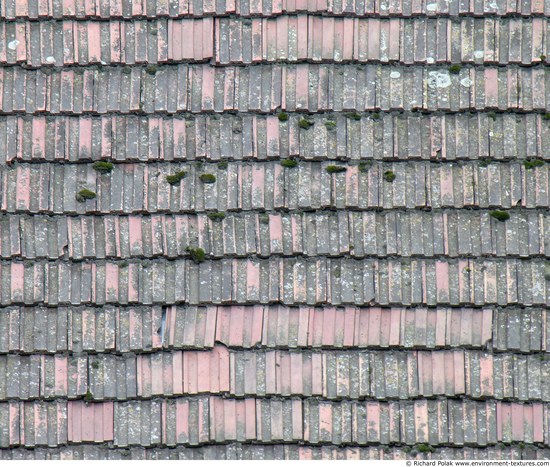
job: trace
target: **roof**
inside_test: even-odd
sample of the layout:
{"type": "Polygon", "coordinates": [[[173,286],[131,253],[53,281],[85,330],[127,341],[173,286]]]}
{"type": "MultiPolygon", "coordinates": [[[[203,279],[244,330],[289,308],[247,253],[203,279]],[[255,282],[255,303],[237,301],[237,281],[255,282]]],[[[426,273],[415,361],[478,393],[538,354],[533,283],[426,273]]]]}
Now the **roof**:
{"type": "Polygon", "coordinates": [[[492,1],[188,0],[5,0],[0,7],[0,459],[550,459],[550,238],[549,234],[550,74],[550,2],[492,1]]]}

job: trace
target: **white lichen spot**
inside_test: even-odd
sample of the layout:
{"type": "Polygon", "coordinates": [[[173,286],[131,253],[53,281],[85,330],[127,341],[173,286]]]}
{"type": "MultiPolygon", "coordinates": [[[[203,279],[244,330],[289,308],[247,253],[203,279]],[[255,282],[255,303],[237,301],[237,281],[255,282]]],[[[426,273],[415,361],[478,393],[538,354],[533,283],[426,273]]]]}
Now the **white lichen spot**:
{"type": "Polygon", "coordinates": [[[437,9],[437,3],[429,3],[431,4],[426,5],[426,10],[429,11],[436,11],[437,9]]]}
{"type": "Polygon", "coordinates": [[[51,56],[47,56],[45,60],[46,62],[51,64],[55,63],[56,60],[55,57],[51,56]]]}
{"type": "Polygon", "coordinates": [[[384,10],[383,11],[387,10],[387,6],[385,5],[380,5],[380,10],[384,10]]]}
{"type": "Polygon", "coordinates": [[[463,78],[460,82],[461,85],[465,87],[471,87],[473,83],[471,79],[467,77],[465,78],[463,78]]]}
{"type": "Polygon", "coordinates": [[[402,75],[401,74],[399,71],[392,71],[390,74],[390,78],[394,78],[392,79],[398,78],[402,75]]]}
{"type": "Polygon", "coordinates": [[[480,59],[484,57],[484,51],[482,50],[478,50],[474,51],[474,56],[476,59],[480,59]]]}
{"type": "Polygon", "coordinates": [[[433,57],[427,57],[426,62],[429,64],[433,64],[435,61],[433,57]]]}
{"type": "Polygon", "coordinates": [[[9,42],[8,44],[8,48],[12,50],[15,50],[20,43],[21,42],[16,39],[14,40],[9,42]]]}
{"type": "Polygon", "coordinates": [[[100,63],[102,64],[100,65],[107,65],[107,62],[106,62],[102,60],[100,63]]]}
{"type": "Polygon", "coordinates": [[[428,85],[430,87],[445,88],[451,86],[451,80],[450,76],[448,72],[443,72],[433,71],[429,72],[428,85]]]}

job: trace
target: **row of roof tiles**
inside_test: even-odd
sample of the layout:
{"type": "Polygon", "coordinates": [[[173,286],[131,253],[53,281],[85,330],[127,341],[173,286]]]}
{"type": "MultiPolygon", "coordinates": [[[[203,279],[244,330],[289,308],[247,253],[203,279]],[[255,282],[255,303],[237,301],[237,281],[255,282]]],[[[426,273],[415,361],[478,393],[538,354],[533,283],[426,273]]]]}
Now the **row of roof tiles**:
{"type": "Polygon", "coordinates": [[[451,210],[447,211],[392,211],[385,213],[370,211],[327,211],[259,214],[253,212],[229,214],[221,221],[209,219],[207,214],[134,216],[28,216],[13,215],[0,217],[0,258],[49,259],[65,258],[71,260],[117,258],[176,258],[189,255],[187,248],[195,243],[211,258],[278,255],[333,256],[349,255],[354,258],[396,256],[447,256],[451,257],[510,256],[550,256],[549,213],[540,211],[510,211],[512,217],[504,223],[493,220],[487,211],[469,210],[451,210]]]}
{"type": "Polygon", "coordinates": [[[523,260],[465,259],[456,260],[400,259],[361,260],[342,258],[334,259],[319,257],[312,260],[300,258],[241,259],[206,261],[196,265],[192,260],[123,262],[14,262],[0,265],[1,283],[1,304],[46,304],[50,306],[111,303],[168,304],[183,302],[190,304],[232,303],[335,304],[425,305],[449,304],[453,305],[518,304],[526,306],[550,304],[550,287],[545,279],[546,262],[538,259],[523,260]]]}
{"type": "Polygon", "coordinates": [[[235,397],[250,396],[321,397],[329,399],[412,399],[420,397],[459,397],[550,401],[550,356],[546,354],[516,355],[508,353],[493,353],[467,350],[405,351],[290,351],[274,350],[236,351],[219,345],[210,350],[200,351],[190,350],[118,356],[107,354],[72,356],[61,355],[0,355],[0,400],[63,399],[81,399],[87,395],[95,401],[159,397],[200,394],[223,394],[235,397]]]}
{"type": "Polygon", "coordinates": [[[219,342],[231,348],[279,348],[283,349],[310,348],[345,349],[385,348],[481,348],[492,347],[495,351],[516,352],[531,352],[550,351],[550,316],[545,309],[531,307],[523,309],[510,307],[494,310],[490,308],[363,308],[352,307],[338,308],[329,307],[323,308],[267,306],[245,306],[199,307],[187,306],[119,307],[106,306],[98,309],[75,307],[68,308],[10,307],[0,313],[0,323],[7,332],[0,334],[0,353],[34,353],[87,352],[140,353],[168,349],[207,349],[219,342]]]}
{"type": "Polygon", "coordinates": [[[550,67],[464,67],[456,74],[450,73],[447,67],[432,65],[410,67],[369,64],[364,66],[303,64],[299,65],[257,65],[246,67],[219,67],[180,64],[160,66],[152,69],[147,67],[118,67],[28,70],[18,66],[0,68],[0,113],[23,112],[30,113],[70,114],[118,112],[172,113],[189,111],[194,113],[232,111],[272,112],[280,108],[290,111],[399,110],[453,111],[495,109],[504,110],[541,111],[550,110],[550,67]]]}
{"type": "Polygon", "coordinates": [[[478,162],[450,163],[433,163],[424,161],[383,163],[375,161],[372,166],[344,165],[337,162],[300,162],[299,167],[287,169],[275,161],[251,164],[244,162],[230,163],[226,166],[209,165],[191,166],[179,164],[120,164],[108,175],[98,173],[91,164],[19,164],[15,167],[0,166],[1,185],[3,192],[0,206],[5,213],[125,213],[190,212],[213,211],[324,209],[361,209],[497,207],[543,208],[549,206],[549,163],[530,170],[519,162],[490,164],[486,167],[478,162]],[[166,177],[183,170],[187,176],[176,185],[169,184],[166,177]],[[82,189],[92,190],[93,199],[77,200],[82,189]],[[343,170],[337,173],[330,171],[335,165],[343,170]],[[204,184],[203,175],[215,178],[204,184]],[[391,182],[387,174],[393,174],[391,182]]]}
{"type": "Polygon", "coordinates": [[[205,61],[210,59],[219,64],[247,64],[261,62],[292,62],[301,61],[328,62],[357,61],[361,63],[374,61],[413,64],[457,62],[482,64],[487,63],[531,65],[546,61],[547,50],[550,46],[550,29],[548,21],[542,18],[502,20],[491,18],[462,18],[458,21],[445,18],[379,19],[341,18],[300,15],[268,19],[216,18],[146,21],[114,21],[108,22],[84,21],[0,23],[0,63],[25,63],[31,66],[62,65],[160,63],[170,61],[205,61]]]}
{"type": "Polygon", "coordinates": [[[223,0],[219,1],[207,0],[180,0],[171,2],[167,0],[142,0],[138,1],[120,0],[6,0],[0,7],[0,18],[12,19],[19,18],[39,19],[44,18],[95,18],[108,19],[112,17],[170,17],[235,14],[245,16],[270,16],[284,13],[307,12],[326,13],[338,15],[377,15],[382,17],[397,16],[426,15],[430,16],[443,15],[474,15],[478,16],[491,15],[522,15],[526,16],[550,14],[550,6],[543,0],[465,0],[458,2],[423,0],[266,0],[259,1],[241,0],[223,0]]]}
{"type": "Polygon", "coordinates": [[[197,445],[214,442],[221,443],[236,441],[273,443],[302,441],[313,444],[346,444],[363,445],[376,443],[387,444],[473,445],[484,446],[517,441],[550,445],[547,432],[550,409],[547,404],[537,403],[524,404],[489,401],[484,402],[452,399],[384,402],[331,402],[314,399],[229,399],[213,396],[165,400],[85,403],[81,401],[21,402],[0,403],[0,446],[56,446],[74,442],[102,443],[111,440],[114,446],[197,445]]]}
{"type": "Polygon", "coordinates": [[[402,160],[421,159],[454,160],[491,158],[495,160],[520,160],[532,157],[547,159],[550,153],[550,121],[539,114],[492,113],[432,115],[410,114],[397,115],[383,114],[364,114],[360,122],[341,114],[309,116],[314,125],[308,131],[301,131],[299,125],[300,116],[291,114],[287,122],[280,122],[276,115],[198,115],[186,120],[180,118],[122,116],[87,117],[0,116],[0,145],[1,163],[20,160],[77,161],[108,159],[115,161],[184,161],[203,160],[216,162],[231,160],[264,160],[298,156],[302,159],[398,159],[402,160]]]}
{"type": "Polygon", "coordinates": [[[401,446],[372,446],[364,447],[352,446],[340,447],[327,445],[323,446],[284,444],[263,445],[247,443],[230,443],[222,445],[209,445],[197,447],[180,446],[173,448],[146,448],[142,447],[116,448],[91,444],[85,445],[74,445],[57,448],[38,447],[29,449],[23,448],[0,449],[0,460],[125,460],[253,460],[409,460],[436,459],[440,460],[457,459],[525,460],[550,459],[550,449],[528,445],[524,446],[499,444],[480,448],[464,446],[458,448],[448,447],[432,447],[432,452],[419,452],[417,447],[401,446]]]}

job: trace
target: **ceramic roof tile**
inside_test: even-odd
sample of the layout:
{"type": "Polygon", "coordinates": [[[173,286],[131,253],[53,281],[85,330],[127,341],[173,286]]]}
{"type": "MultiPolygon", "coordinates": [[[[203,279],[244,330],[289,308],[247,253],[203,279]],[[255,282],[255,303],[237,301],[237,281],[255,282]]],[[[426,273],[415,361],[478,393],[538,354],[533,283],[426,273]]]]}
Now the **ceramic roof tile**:
{"type": "Polygon", "coordinates": [[[548,125],[546,89],[547,12],[544,2],[460,2],[316,0],[139,2],[8,0],[0,6],[0,168],[1,197],[0,240],[0,352],[0,458],[169,459],[539,459],[548,457],[548,351],[547,287],[548,125]],[[500,223],[498,209],[511,216],[500,223]]]}
{"type": "MultiPolygon", "coordinates": [[[[383,76],[381,65],[369,64],[362,70],[348,66],[330,65],[329,70],[335,77],[334,88],[328,92],[333,104],[324,102],[322,94],[292,84],[293,78],[301,82],[308,76],[313,79],[323,70],[319,64],[283,66],[259,65],[248,68],[224,68],[219,71],[219,82],[235,79],[236,101],[231,110],[272,112],[280,106],[288,111],[301,110],[315,112],[318,108],[337,111],[346,110],[337,98],[343,91],[345,76],[352,80],[351,91],[365,79],[372,81],[377,92],[377,101],[362,102],[358,97],[346,104],[347,109],[388,111],[392,108],[384,90],[389,82],[383,76]],[[281,71],[291,80],[284,89],[285,94],[271,94],[257,86],[263,79],[275,86],[269,89],[276,90],[282,78],[281,71]],[[260,92],[257,103],[249,97],[249,92],[260,92]]],[[[64,112],[75,114],[92,111],[102,114],[106,112],[106,100],[102,94],[111,86],[115,86],[120,74],[120,70],[112,67],[85,71],[83,75],[69,71],[53,71],[45,76],[42,71],[30,70],[25,71],[18,67],[5,68],[4,96],[0,109],[6,113],[26,111],[33,114],[39,111],[40,103],[31,101],[25,106],[25,92],[35,94],[40,80],[45,80],[46,85],[59,92],[52,92],[46,105],[53,114],[64,112]],[[81,77],[85,80],[83,89],[79,84],[81,77]],[[93,94],[94,100],[88,99],[93,94]]],[[[463,68],[458,75],[450,74],[448,70],[437,67],[416,68],[410,84],[419,90],[423,89],[422,95],[403,94],[403,103],[396,108],[402,110],[466,110],[472,107],[478,110],[490,109],[483,96],[488,92],[493,92],[494,82],[485,80],[485,75],[475,68],[463,68]],[[449,100],[459,104],[449,107],[449,100]],[[459,94],[464,96],[459,103],[459,94]]],[[[214,95],[214,73],[207,65],[171,65],[152,70],[144,67],[131,69],[131,88],[143,87],[140,109],[148,113],[164,111],[163,97],[154,88],[159,88],[166,74],[166,85],[171,88],[178,72],[188,75],[188,83],[180,83],[190,94],[190,101],[183,108],[194,113],[214,110],[223,97],[214,95]]],[[[496,93],[499,97],[498,106],[529,110],[544,111],[547,106],[543,98],[533,101],[529,88],[535,83],[544,86],[543,74],[535,69],[509,67],[506,72],[499,69],[496,93]],[[502,102],[500,89],[510,90],[509,97],[502,102]],[[519,96],[514,93],[518,83],[525,89],[519,96]]],[[[389,81],[396,80],[407,82],[410,68],[396,67],[389,81]]],[[[131,109],[139,110],[139,102],[131,101],[131,109]]],[[[122,100],[113,110],[123,111],[122,100]]]]}

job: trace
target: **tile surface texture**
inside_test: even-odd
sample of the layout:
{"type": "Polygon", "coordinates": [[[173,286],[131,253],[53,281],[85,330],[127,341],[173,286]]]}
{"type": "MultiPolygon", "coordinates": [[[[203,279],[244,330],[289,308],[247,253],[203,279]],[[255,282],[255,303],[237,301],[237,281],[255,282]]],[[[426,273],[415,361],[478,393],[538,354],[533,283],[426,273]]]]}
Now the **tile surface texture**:
{"type": "Polygon", "coordinates": [[[550,459],[550,1],[489,0],[4,0],[0,6],[0,459],[550,459]]]}

